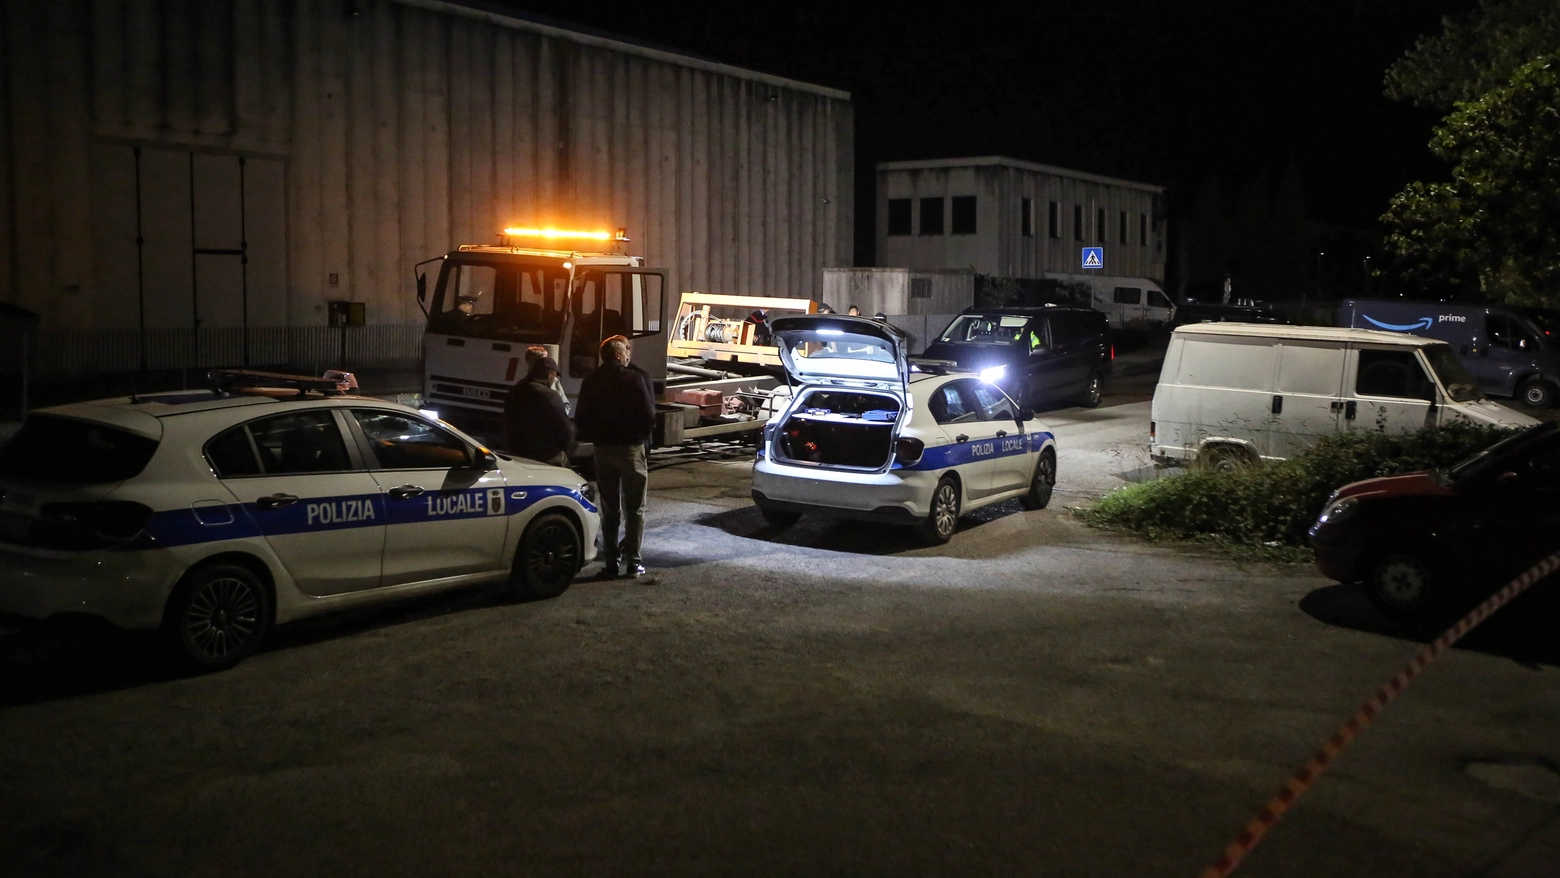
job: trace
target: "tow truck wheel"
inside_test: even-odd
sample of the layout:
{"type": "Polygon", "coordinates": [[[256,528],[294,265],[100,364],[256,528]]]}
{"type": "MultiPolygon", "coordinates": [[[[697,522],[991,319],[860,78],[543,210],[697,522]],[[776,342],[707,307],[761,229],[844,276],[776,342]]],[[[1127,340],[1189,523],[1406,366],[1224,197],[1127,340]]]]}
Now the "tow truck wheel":
{"type": "Polygon", "coordinates": [[[928,517],[917,526],[917,531],[926,542],[933,544],[944,544],[948,542],[957,528],[960,511],[960,499],[957,482],[950,476],[944,476],[933,490],[928,517]]]}
{"type": "Polygon", "coordinates": [[[245,567],[233,564],[218,564],[192,571],[174,591],[165,609],[163,633],[173,658],[189,670],[214,671],[229,668],[254,651],[270,626],[271,612],[269,593],[256,575],[245,567]]]}
{"type": "Polygon", "coordinates": [[[1444,603],[1446,597],[1436,568],[1423,553],[1396,548],[1383,552],[1370,564],[1364,584],[1369,601],[1382,615],[1397,621],[1424,621],[1435,615],[1444,603]]]}
{"type": "Polygon", "coordinates": [[[556,597],[568,589],[582,565],[582,539],[576,526],[562,513],[543,513],[530,523],[523,534],[517,548],[511,575],[511,588],[518,597],[532,599],[548,599],[556,597]]]}
{"type": "Polygon", "coordinates": [[[1056,461],[1051,449],[1046,449],[1041,454],[1036,463],[1029,492],[1020,498],[1021,506],[1027,510],[1037,510],[1046,508],[1051,498],[1056,478],[1056,461]]]}

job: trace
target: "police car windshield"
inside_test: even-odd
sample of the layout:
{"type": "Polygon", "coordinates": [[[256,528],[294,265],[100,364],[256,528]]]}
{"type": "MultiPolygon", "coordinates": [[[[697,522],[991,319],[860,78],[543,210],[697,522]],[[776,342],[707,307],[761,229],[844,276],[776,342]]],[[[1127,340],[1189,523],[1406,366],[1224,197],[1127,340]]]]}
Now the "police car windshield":
{"type": "Polygon", "coordinates": [[[59,417],[34,415],[28,418],[14,437],[0,449],[0,476],[67,484],[99,484],[123,481],[139,474],[150,460],[158,445],[157,441],[102,424],[59,417]]]}
{"type": "Polygon", "coordinates": [[[1426,345],[1423,350],[1430,365],[1452,401],[1459,402],[1475,401],[1484,397],[1474,378],[1447,344],[1426,345]]]}
{"type": "Polygon", "coordinates": [[[1018,315],[978,315],[968,314],[957,317],[940,337],[940,341],[958,343],[979,343],[1012,344],[1021,339],[1024,327],[1029,323],[1029,317],[1018,315]]]}

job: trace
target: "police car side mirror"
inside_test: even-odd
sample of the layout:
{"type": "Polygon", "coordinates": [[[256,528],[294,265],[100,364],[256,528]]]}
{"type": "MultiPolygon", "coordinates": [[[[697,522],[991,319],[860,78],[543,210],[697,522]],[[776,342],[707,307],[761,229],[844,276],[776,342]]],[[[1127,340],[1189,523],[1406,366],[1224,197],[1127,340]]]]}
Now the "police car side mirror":
{"type": "Polygon", "coordinates": [[[1030,408],[1024,407],[1019,409],[1018,416],[1018,420],[1021,422],[1028,422],[1034,420],[1035,414],[1030,408]]]}
{"type": "Polygon", "coordinates": [[[492,452],[485,449],[479,449],[476,454],[475,468],[481,471],[492,471],[498,469],[498,457],[492,452]]]}

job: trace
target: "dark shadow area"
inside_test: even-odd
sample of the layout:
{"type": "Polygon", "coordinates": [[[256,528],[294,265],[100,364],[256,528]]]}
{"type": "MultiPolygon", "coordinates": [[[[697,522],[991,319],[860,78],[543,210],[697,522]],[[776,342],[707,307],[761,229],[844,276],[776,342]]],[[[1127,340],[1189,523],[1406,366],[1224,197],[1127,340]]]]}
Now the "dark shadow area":
{"type": "MultiPolygon", "coordinates": [[[[1467,634],[1454,648],[1471,650],[1511,660],[1521,665],[1536,669],[1539,665],[1560,666],[1560,600],[1552,582],[1546,588],[1523,595],[1467,634]]],[[[1381,616],[1371,605],[1363,590],[1357,587],[1334,584],[1313,590],[1299,601],[1300,610],[1325,624],[1421,644],[1429,644],[1451,624],[1432,626],[1398,623],[1381,616]]]]}
{"type": "MultiPolygon", "coordinates": [[[[31,625],[0,637],[0,706],[31,704],[124,689],[194,676],[168,659],[156,632],[126,632],[103,623],[88,620],[31,625]]],[[[533,601],[512,597],[502,585],[488,585],[437,594],[410,597],[383,605],[337,611],[275,628],[267,635],[259,654],[281,651],[456,613],[533,601]]],[[[575,579],[576,585],[593,583],[588,573],[575,579]]]]}
{"type": "MultiPolygon", "coordinates": [[[[891,555],[929,547],[910,526],[858,521],[832,517],[804,515],[798,523],[788,528],[779,528],[769,524],[754,505],[705,515],[694,520],[696,524],[716,528],[734,536],[782,545],[871,556],[891,555]]],[[[1021,508],[1015,499],[985,507],[961,517],[955,536],[994,520],[1020,512],[1021,508]]],[[[712,559],[701,558],[694,560],[685,560],[683,564],[697,563],[712,559]]],[[[674,562],[658,566],[682,566],[674,562]]]]}

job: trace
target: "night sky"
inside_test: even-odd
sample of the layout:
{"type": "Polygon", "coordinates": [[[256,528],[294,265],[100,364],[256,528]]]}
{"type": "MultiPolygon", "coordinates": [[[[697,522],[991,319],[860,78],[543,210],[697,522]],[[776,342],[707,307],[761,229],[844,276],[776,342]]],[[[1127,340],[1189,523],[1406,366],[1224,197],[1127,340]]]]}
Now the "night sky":
{"type": "Polygon", "coordinates": [[[1300,167],[1310,219],[1374,229],[1390,195],[1408,181],[1442,173],[1425,146],[1438,115],[1383,98],[1383,71],[1423,34],[1438,31],[1441,15],[1470,9],[1472,0],[1318,0],[1311,2],[1100,0],[1091,3],[945,4],[936,15],[906,5],[879,7],[801,1],[765,6],[737,3],[615,6],[525,0],[496,6],[851,92],[856,111],[858,263],[871,264],[872,168],[877,161],[997,154],[1171,186],[1171,219],[1190,209],[1198,187],[1215,173],[1227,198],[1263,172],[1274,187],[1290,160],[1300,167]]]}

